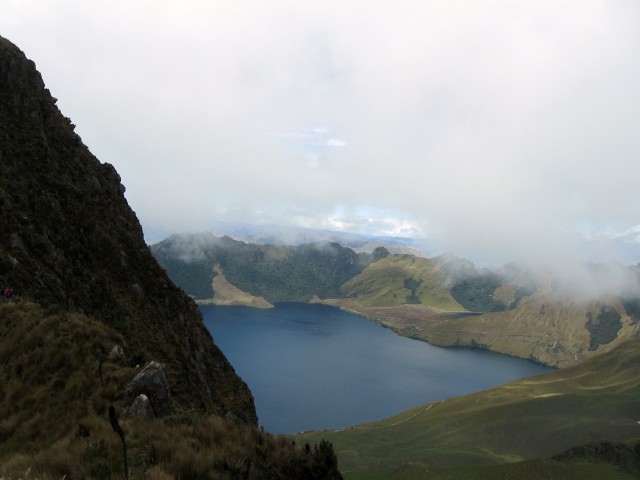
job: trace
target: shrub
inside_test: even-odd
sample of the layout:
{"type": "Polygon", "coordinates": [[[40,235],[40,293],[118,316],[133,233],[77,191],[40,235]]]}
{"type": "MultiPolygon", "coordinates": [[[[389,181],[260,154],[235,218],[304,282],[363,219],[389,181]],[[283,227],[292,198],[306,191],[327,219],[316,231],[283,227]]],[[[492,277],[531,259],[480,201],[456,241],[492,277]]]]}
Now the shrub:
{"type": "Polygon", "coordinates": [[[589,351],[595,351],[600,345],[604,345],[609,343],[617,338],[618,333],[622,325],[620,314],[613,308],[607,305],[599,304],[600,312],[594,322],[592,312],[587,313],[586,329],[590,332],[589,351]]]}

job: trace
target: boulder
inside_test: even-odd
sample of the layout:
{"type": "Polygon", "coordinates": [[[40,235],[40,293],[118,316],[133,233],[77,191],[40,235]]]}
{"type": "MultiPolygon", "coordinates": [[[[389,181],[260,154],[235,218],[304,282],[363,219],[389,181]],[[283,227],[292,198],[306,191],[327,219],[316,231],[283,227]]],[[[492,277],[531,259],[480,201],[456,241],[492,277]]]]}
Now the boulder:
{"type": "Polygon", "coordinates": [[[112,362],[121,362],[126,360],[126,358],[122,347],[121,346],[116,344],[111,349],[108,355],[108,360],[112,362]]]}
{"type": "Polygon", "coordinates": [[[139,394],[135,399],[129,408],[127,412],[129,416],[137,417],[146,420],[153,420],[155,417],[154,412],[149,399],[146,394],[139,394]]]}
{"type": "Polygon", "coordinates": [[[148,399],[155,417],[162,417],[171,413],[171,399],[169,383],[163,367],[161,364],[155,361],[151,361],[142,369],[126,387],[126,398],[131,402],[143,393],[148,399]]]}

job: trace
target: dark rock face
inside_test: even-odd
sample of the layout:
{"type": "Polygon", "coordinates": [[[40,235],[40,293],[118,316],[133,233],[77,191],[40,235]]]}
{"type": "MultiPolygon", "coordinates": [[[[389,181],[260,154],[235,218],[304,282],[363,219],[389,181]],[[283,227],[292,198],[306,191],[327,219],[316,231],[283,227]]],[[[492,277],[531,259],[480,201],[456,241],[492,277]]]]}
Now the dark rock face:
{"type": "Polygon", "coordinates": [[[198,411],[235,416],[248,422],[258,423],[251,393],[213,342],[193,301],[171,282],[152,256],[144,240],[139,222],[127,203],[120,177],[111,164],[98,162],[74,131],[74,124],[60,113],[35,66],[15,45],[0,36],[0,219],[0,284],[13,287],[18,295],[32,299],[46,307],[55,305],[69,311],[88,314],[121,332],[128,342],[123,347],[132,361],[144,363],[152,358],[164,364],[176,411],[198,411]]]}
{"type": "Polygon", "coordinates": [[[126,394],[129,399],[134,399],[134,404],[144,402],[144,399],[139,400],[139,396],[143,395],[147,398],[155,417],[162,417],[171,413],[171,402],[170,387],[163,367],[158,362],[152,361],[143,368],[126,387],[126,394]]]}

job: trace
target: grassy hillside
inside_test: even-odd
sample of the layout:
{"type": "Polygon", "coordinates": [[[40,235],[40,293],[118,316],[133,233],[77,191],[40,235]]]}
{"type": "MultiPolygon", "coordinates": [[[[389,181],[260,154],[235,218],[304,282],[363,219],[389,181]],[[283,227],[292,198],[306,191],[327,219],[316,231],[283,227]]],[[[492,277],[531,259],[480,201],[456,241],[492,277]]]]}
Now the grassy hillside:
{"type": "Polygon", "coordinates": [[[341,289],[345,296],[366,307],[391,306],[397,306],[405,304],[419,304],[427,306],[432,309],[444,311],[466,311],[453,297],[450,290],[454,280],[448,267],[450,263],[450,257],[421,258],[410,255],[391,255],[370,265],[360,274],[351,279],[343,285],[341,289]],[[413,300],[411,288],[407,288],[407,282],[410,278],[418,284],[413,300]]]}
{"type": "Polygon", "coordinates": [[[392,470],[375,473],[367,472],[355,472],[346,477],[353,480],[360,479],[372,480],[376,479],[409,480],[512,480],[598,480],[609,479],[626,480],[637,479],[640,472],[640,462],[637,451],[639,446],[630,446],[623,444],[600,443],[593,446],[611,446],[623,449],[626,454],[623,458],[594,456],[562,459],[550,458],[532,460],[500,465],[479,465],[444,468],[428,466],[420,464],[409,464],[392,470]]]}
{"type": "MultiPolygon", "coordinates": [[[[340,467],[346,472],[389,472],[413,463],[437,467],[458,467],[474,464],[488,465],[554,456],[573,446],[602,441],[640,441],[640,369],[640,340],[630,340],[611,352],[602,354],[574,367],[519,381],[487,391],[421,406],[384,421],[359,426],[342,431],[303,435],[300,441],[317,439],[321,436],[333,442],[340,460],[340,467]]],[[[455,477],[416,477],[409,473],[392,478],[459,478],[455,477]]],[[[475,476],[470,468],[462,478],[493,478],[475,476]]],[[[559,473],[565,466],[551,464],[550,468],[559,473]]],[[[492,471],[507,471],[520,468],[504,466],[492,471]]],[[[361,478],[354,473],[346,478],[361,478]]]]}
{"type": "MultiPolygon", "coordinates": [[[[121,345],[126,352],[129,346],[120,333],[84,315],[68,313],[55,308],[45,310],[33,303],[22,301],[0,307],[0,398],[0,478],[23,478],[28,469],[35,478],[123,478],[123,458],[120,438],[113,431],[108,419],[108,409],[113,404],[120,413],[127,407],[124,396],[125,386],[139,371],[123,360],[109,360],[108,354],[113,345],[121,345]]],[[[173,415],[151,422],[122,414],[119,421],[126,435],[131,478],[340,478],[335,468],[336,460],[330,445],[324,444],[306,450],[287,439],[274,437],[244,423],[215,416],[190,413],[173,415]]]]}
{"type": "MultiPolygon", "coordinates": [[[[548,278],[536,277],[514,265],[508,265],[496,272],[477,271],[471,263],[449,255],[428,259],[404,255],[393,255],[372,264],[342,287],[348,300],[336,300],[331,303],[375,320],[402,335],[442,346],[464,346],[487,349],[533,360],[553,366],[567,366],[612,349],[637,333],[640,328],[638,298],[609,295],[575,295],[556,285],[548,278]]],[[[617,266],[618,274],[632,276],[637,274],[636,269],[617,266]]]]}

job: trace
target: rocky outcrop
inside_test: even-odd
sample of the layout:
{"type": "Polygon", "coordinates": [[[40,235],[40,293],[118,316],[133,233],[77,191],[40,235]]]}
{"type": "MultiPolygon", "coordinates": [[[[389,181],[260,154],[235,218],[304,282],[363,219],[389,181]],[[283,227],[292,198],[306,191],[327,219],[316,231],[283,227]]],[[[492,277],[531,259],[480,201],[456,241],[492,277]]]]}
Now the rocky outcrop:
{"type": "Polygon", "coordinates": [[[145,394],[141,394],[136,397],[127,411],[127,414],[130,416],[140,418],[144,420],[152,420],[156,418],[150,400],[145,394]]]}
{"type": "Polygon", "coordinates": [[[107,359],[112,362],[123,362],[127,359],[122,348],[120,345],[114,345],[110,350],[107,359]]]}
{"type": "Polygon", "coordinates": [[[198,411],[233,416],[255,424],[257,419],[251,393],[213,342],[193,301],[170,281],[145,244],[141,227],[124,196],[125,189],[115,167],[97,160],[75,132],[71,120],[62,115],[35,66],[15,45],[0,36],[0,219],[0,284],[12,286],[22,297],[31,299],[46,308],[62,309],[70,314],[83,313],[117,330],[126,340],[124,351],[129,352],[132,365],[156,359],[164,365],[171,386],[173,406],[180,411],[198,411]]]}
{"type": "Polygon", "coordinates": [[[162,364],[155,361],[151,361],[142,369],[126,387],[126,395],[129,400],[134,399],[133,403],[130,409],[134,407],[134,403],[139,402],[136,406],[137,411],[141,408],[140,404],[146,401],[138,398],[142,395],[147,399],[150,404],[154,417],[164,417],[172,412],[170,386],[162,364]]]}

